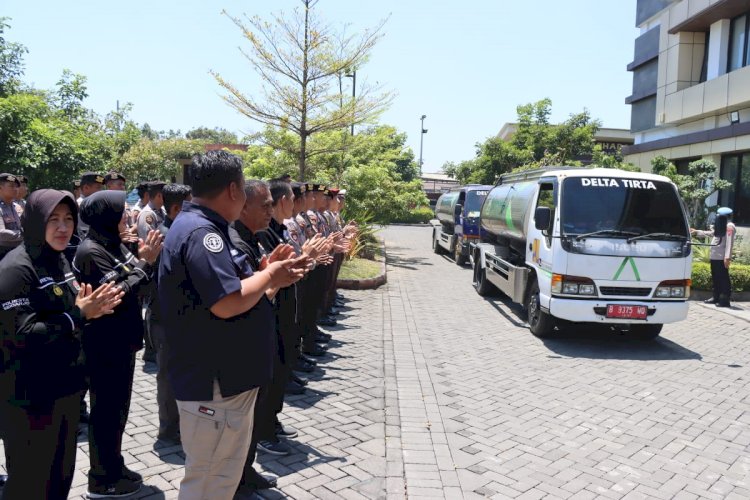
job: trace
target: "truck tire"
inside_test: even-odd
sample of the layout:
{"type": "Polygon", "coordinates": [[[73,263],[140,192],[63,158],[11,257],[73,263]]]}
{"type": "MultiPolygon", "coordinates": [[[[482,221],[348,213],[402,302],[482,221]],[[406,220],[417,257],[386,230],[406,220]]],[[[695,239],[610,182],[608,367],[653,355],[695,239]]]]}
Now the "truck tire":
{"type": "Polygon", "coordinates": [[[436,229],[433,230],[432,243],[432,248],[434,253],[438,255],[440,255],[444,253],[443,249],[442,248],[438,242],[438,233],[436,229]]]}
{"type": "Polygon", "coordinates": [[[549,314],[544,312],[541,308],[539,294],[540,293],[538,284],[536,280],[533,280],[530,291],[527,304],[527,319],[531,333],[538,338],[548,338],[553,336],[555,325],[554,318],[549,314]]]}
{"type": "Polygon", "coordinates": [[[486,271],[481,266],[481,260],[479,256],[475,256],[474,261],[473,285],[477,293],[481,296],[489,296],[494,287],[486,278],[486,271]]]}
{"type": "Polygon", "coordinates": [[[454,260],[457,266],[464,266],[468,260],[467,256],[462,255],[462,246],[457,240],[454,246],[454,260]]]}
{"type": "Polygon", "coordinates": [[[659,336],[663,326],[662,324],[644,324],[642,325],[632,325],[631,327],[630,334],[635,338],[643,340],[649,340],[657,338],[659,336]]]}

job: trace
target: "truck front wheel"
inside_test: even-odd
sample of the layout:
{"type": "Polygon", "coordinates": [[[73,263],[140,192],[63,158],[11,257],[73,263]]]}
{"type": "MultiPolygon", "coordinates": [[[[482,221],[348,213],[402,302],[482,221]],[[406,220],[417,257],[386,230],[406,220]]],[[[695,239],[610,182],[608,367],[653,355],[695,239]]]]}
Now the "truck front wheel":
{"type": "Polygon", "coordinates": [[[481,265],[481,259],[479,255],[475,255],[474,260],[474,268],[473,285],[477,293],[481,296],[485,296],[489,295],[492,289],[492,284],[487,281],[486,276],[486,270],[481,265]]]}
{"type": "Polygon", "coordinates": [[[454,248],[454,260],[457,266],[461,266],[465,265],[467,261],[467,257],[463,255],[462,250],[463,246],[460,241],[456,241],[454,248]]]}
{"type": "Polygon", "coordinates": [[[537,337],[542,338],[547,338],[553,335],[555,325],[554,318],[549,314],[544,312],[541,308],[539,295],[540,293],[538,284],[535,280],[532,284],[527,305],[527,319],[531,333],[537,337]]]}
{"type": "Polygon", "coordinates": [[[630,332],[632,336],[638,339],[647,340],[654,339],[658,337],[663,327],[663,324],[645,324],[641,325],[632,325],[630,332]]]}

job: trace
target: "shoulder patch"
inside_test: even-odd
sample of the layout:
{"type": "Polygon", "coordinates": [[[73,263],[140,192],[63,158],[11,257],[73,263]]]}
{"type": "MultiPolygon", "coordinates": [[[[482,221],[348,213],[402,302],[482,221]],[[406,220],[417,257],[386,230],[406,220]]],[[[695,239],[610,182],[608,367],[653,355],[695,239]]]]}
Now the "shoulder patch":
{"type": "Polygon", "coordinates": [[[150,225],[153,225],[155,221],[154,216],[152,215],[147,215],[145,218],[146,223],[150,225]]]}
{"type": "Polygon", "coordinates": [[[203,243],[204,247],[208,250],[213,253],[218,253],[222,251],[224,246],[223,240],[219,234],[215,233],[209,233],[204,236],[203,243]]]}

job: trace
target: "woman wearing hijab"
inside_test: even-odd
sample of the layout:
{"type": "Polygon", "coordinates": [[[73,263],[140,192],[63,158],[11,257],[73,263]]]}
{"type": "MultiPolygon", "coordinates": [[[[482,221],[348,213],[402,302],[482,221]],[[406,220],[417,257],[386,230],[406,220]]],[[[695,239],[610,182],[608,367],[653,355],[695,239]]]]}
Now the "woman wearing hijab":
{"type": "Polygon", "coordinates": [[[151,231],[145,240],[139,243],[139,259],[128,250],[120,239],[125,230],[125,205],[126,193],[121,191],[101,191],[88,196],[81,206],[81,220],[90,226],[87,236],[78,247],[74,261],[74,269],[80,281],[90,283],[95,287],[114,282],[124,293],[122,303],[113,314],[93,320],[85,325],[82,340],[91,401],[89,431],[90,464],[89,479],[89,498],[130,495],[140,489],[143,477],[125,466],[121,452],[122,437],[128,416],[135,364],[135,353],[142,348],[144,327],[138,296],[139,289],[150,281],[153,274],[152,266],[160,253],[162,237],[158,231],[151,231]]]}
{"type": "Polygon", "coordinates": [[[0,318],[3,364],[0,374],[0,425],[6,450],[9,478],[3,492],[3,499],[66,499],[70,489],[74,471],[79,410],[79,392],[83,386],[83,368],[80,362],[80,331],[85,321],[112,313],[123,295],[112,285],[100,287],[93,293],[90,285],[78,284],[63,253],[76,229],[78,207],[70,192],[42,189],[31,193],[21,220],[24,232],[24,243],[9,253],[0,263],[0,318]]]}

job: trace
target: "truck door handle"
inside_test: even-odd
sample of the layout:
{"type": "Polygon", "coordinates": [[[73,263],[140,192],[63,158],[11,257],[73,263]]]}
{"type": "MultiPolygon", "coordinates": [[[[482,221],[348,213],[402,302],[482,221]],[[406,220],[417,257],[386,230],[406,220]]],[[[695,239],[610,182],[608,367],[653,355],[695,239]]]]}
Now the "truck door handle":
{"type": "Polygon", "coordinates": [[[533,249],[533,247],[531,243],[529,245],[529,250],[532,251],[533,249]]]}

